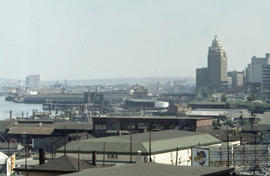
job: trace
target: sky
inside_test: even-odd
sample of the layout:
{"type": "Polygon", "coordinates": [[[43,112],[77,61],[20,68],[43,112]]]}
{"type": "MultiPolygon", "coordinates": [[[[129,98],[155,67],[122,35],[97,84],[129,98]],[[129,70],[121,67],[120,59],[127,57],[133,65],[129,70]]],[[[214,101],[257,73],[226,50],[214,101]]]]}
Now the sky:
{"type": "Polygon", "coordinates": [[[270,0],[141,0],[4,0],[0,0],[0,78],[24,79],[28,74],[40,74],[42,80],[75,79],[94,79],[140,77],[195,77],[195,68],[207,66],[207,57],[208,49],[216,34],[227,52],[228,58],[228,70],[243,70],[250,61],[252,56],[264,57],[266,52],[270,53],[270,19],[270,0]]]}

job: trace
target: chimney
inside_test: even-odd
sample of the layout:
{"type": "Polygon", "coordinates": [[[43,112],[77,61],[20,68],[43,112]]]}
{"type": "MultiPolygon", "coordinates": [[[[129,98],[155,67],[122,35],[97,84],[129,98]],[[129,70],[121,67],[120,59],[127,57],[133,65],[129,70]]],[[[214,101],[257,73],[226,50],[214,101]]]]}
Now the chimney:
{"type": "Polygon", "coordinates": [[[95,165],[96,165],[96,152],[94,150],[92,153],[92,164],[95,165]]]}
{"type": "Polygon", "coordinates": [[[44,149],[43,148],[39,148],[39,164],[41,165],[45,163],[45,156],[44,149]]]}

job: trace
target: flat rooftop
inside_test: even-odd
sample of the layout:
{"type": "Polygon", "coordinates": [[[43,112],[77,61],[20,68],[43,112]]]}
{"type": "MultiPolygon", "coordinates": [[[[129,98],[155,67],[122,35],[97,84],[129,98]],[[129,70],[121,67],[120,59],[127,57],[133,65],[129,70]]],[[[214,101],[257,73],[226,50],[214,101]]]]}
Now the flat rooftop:
{"type": "Polygon", "coordinates": [[[180,119],[180,117],[174,116],[100,116],[96,117],[91,117],[94,119],[172,119],[176,120],[180,119]]]}

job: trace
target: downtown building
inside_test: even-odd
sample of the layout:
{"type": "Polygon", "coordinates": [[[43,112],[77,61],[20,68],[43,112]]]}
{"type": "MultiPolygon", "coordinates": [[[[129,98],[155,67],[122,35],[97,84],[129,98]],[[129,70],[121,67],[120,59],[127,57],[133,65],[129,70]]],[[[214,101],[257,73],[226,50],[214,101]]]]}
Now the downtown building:
{"type": "Polygon", "coordinates": [[[215,89],[221,88],[222,87],[227,86],[228,82],[227,71],[227,55],[225,51],[217,37],[216,35],[213,41],[212,40],[212,45],[209,47],[208,52],[208,67],[206,68],[200,68],[196,70],[196,85],[197,91],[204,87],[215,89]]]}
{"type": "Polygon", "coordinates": [[[40,75],[30,75],[26,77],[25,80],[25,85],[28,89],[29,87],[29,90],[34,91],[32,90],[36,91],[39,90],[40,84],[40,75]]]}
{"type": "Polygon", "coordinates": [[[247,91],[250,92],[261,94],[263,96],[269,97],[270,95],[270,74],[269,76],[270,70],[270,54],[268,53],[264,56],[266,57],[259,57],[253,56],[251,59],[251,63],[249,64],[248,65],[245,71],[245,82],[247,91]]]}
{"type": "Polygon", "coordinates": [[[228,77],[232,79],[232,88],[235,89],[242,88],[244,84],[244,72],[242,71],[243,72],[235,71],[232,71],[228,72],[228,77]]]}

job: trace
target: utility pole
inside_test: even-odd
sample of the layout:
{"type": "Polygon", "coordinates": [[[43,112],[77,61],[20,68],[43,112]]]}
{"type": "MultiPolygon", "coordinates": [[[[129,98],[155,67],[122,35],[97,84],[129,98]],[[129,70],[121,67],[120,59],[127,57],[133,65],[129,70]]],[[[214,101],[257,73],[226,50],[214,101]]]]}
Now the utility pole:
{"type": "Polygon", "coordinates": [[[103,166],[105,166],[105,141],[103,144],[103,166]]]}
{"type": "Polygon", "coordinates": [[[178,150],[179,150],[177,146],[176,151],[176,158],[175,165],[179,164],[178,163],[178,150]]]}
{"type": "Polygon", "coordinates": [[[53,154],[54,156],[54,146],[53,148],[54,143],[52,143],[51,146],[51,148],[52,160],[54,159],[53,154]]]}
{"type": "Polygon", "coordinates": [[[257,155],[256,157],[257,153],[257,148],[256,135],[258,134],[254,133],[255,134],[254,138],[255,142],[254,140],[255,144],[254,142],[255,146],[255,152],[254,150],[255,154],[255,162],[254,166],[253,175],[255,176],[257,167],[257,155]]]}
{"type": "Polygon", "coordinates": [[[80,172],[80,147],[78,150],[78,172],[80,172]]]}
{"type": "Polygon", "coordinates": [[[25,170],[27,170],[27,155],[26,151],[27,153],[26,144],[26,135],[23,135],[23,138],[24,150],[25,164],[25,170]]]}
{"type": "Polygon", "coordinates": [[[230,150],[229,143],[229,135],[227,130],[227,166],[229,169],[230,165],[230,153],[229,155],[230,150]]]}
{"type": "Polygon", "coordinates": [[[152,162],[151,151],[151,128],[149,131],[149,161],[152,162]]]}
{"type": "Polygon", "coordinates": [[[64,154],[66,157],[66,127],[64,125],[64,154]]]}
{"type": "Polygon", "coordinates": [[[132,163],[132,132],[131,130],[130,137],[130,163],[132,163]]]}

